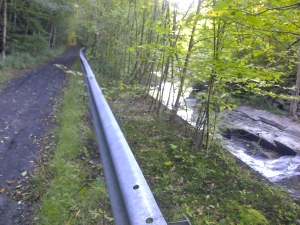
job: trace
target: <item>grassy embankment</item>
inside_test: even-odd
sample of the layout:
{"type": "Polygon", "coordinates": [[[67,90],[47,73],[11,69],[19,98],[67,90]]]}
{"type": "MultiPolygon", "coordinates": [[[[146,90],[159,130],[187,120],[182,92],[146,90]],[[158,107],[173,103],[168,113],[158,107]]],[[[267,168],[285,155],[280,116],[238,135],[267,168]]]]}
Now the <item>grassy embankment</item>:
{"type": "Polygon", "coordinates": [[[148,112],[149,103],[139,94],[139,90],[135,87],[118,84],[114,81],[105,85],[110,89],[105,91],[111,106],[149,184],[167,221],[179,221],[182,217],[182,213],[186,214],[194,225],[207,224],[251,224],[255,225],[262,224],[299,224],[300,213],[299,206],[293,203],[293,200],[279,189],[268,185],[266,181],[255,172],[248,170],[247,166],[239,164],[232,155],[215,143],[211,149],[207,152],[203,150],[199,151],[194,150],[181,119],[170,125],[165,117],[156,118],[152,112],[148,112]]]}
{"type": "Polygon", "coordinates": [[[68,75],[68,85],[64,92],[57,117],[58,123],[58,127],[53,131],[54,143],[52,148],[46,150],[50,155],[50,159],[43,165],[39,167],[33,181],[32,197],[36,196],[40,196],[40,200],[36,209],[33,223],[39,225],[70,224],[89,224],[111,224],[112,219],[109,214],[110,213],[109,204],[107,193],[97,146],[94,140],[94,136],[91,131],[89,115],[87,109],[87,97],[84,90],[85,85],[83,81],[82,75],[75,71],[81,71],[79,61],[71,68],[74,72],[68,75]]]}
{"type": "MultiPolygon", "coordinates": [[[[194,150],[184,126],[179,120],[172,124],[168,123],[164,116],[156,118],[152,112],[148,112],[148,102],[140,96],[138,88],[119,84],[114,81],[106,81],[105,86],[110,88],[105,90],[106,95],[125,135],[137,159],[167,221],[176,221],[181,220],[181,213],[185,214],[190,218],[193,225],[208,224],[273,224],[299,224],[299,207],[293,203],[291,199],[279,189],[267,185],[266,181],[246,167],[239,165],[231,154],[224,150],[217,144],[207,152],[194,150]]],[[[109,206],[100,162],[90,163],[91,158],[97,153],[97,147],[90,143],[94,137],[87,122],[86,99],[84,95],[82,77],[78,75],[70,75],[68,85],[61,106],[58,118],[59,126],[54,133],[55,139],[55,146],[51,149],[52,159],[41,170],[34,180],[35,188],[31,195],[41,195],[41,204],[35,216],[37,218],[35,224],[105,224],[112,223],[109,214],[109,206]]]]}

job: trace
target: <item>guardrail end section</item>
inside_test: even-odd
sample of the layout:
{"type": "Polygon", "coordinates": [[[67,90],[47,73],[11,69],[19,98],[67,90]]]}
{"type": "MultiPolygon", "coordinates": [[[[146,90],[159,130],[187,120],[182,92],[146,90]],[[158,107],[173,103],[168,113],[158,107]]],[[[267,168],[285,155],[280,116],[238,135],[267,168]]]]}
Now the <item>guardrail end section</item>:
{"type": "Polygon", "coordinates": [[[188,218],[183,214],[183,220],[178,222],[170,222],[166,224],[170,225],[191,225],[191,224],[188,218]]]}

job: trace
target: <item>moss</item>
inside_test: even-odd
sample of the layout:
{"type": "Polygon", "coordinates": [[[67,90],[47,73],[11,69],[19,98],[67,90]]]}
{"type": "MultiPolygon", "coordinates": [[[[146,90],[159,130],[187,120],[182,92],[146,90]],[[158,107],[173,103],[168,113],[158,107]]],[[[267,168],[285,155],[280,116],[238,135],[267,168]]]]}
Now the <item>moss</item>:
{"type": "Polygon", "coordinates": [[[267,220],[264,215],[257,210],[249,207],[252,207],[250,206],[241,205],[237,202],[235,201],[231,201],[226,204],[227,213],[228,211],[230,215],[226,217],[226,221],[231,222],[237,222],[237,224],[242,225],[265,225],[269,224],[267,220]]]}
{"type": "Polygon", "coordinates": [[[264,215],[263,215],[258,211],[254,209],[248,209],[241,212],[241,217],[240,224],[251,225],[251,224],[256,225],[265,225],[269,224],[267,220],[264,215]]]}

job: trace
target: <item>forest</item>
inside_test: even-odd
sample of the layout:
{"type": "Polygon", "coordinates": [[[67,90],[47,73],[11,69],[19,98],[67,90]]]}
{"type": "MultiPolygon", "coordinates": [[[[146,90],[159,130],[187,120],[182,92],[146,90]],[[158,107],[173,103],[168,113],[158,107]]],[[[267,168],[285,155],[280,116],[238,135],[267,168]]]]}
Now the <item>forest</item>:
{"type": "Polygon", "coordinates": [[[171,89],[178,88],[173,104],[171,121],[178,109],[180,100],[186,87],[204,86],[206,92],[197,97],[205,99],[196,127],[210,128],[212,114],[231,107],[230,96],[247,97],[252,95],[293,100],[288,110],[291,117],[297,120],[297,98],[290,97],[299,94],[299,34],[299,2],[294,0],[286,1],[233,1],[229,0],[219,1],[197,1],[180,9],[175,1],[77,1],[57,1],[35,0],[31,1],[1,0],[0,4],[2,29],[1,37],[2,64],[6,57],[26,53],[31,55],[69,43],[77,43],[88,47],[89,57],[96,63],[95,72],[122,79],[124,84],[133,84],[142,85],[147,95],[154,82],[159,85],[152,108],[156,108],[158,114],[162,107],[162,93],[169,90],[165,90],[166,79],[172,82],[171,89]],[[159,79],[155,74],[161,74],[159,79]]]}
{"type": "MultiPolygon", "coordinates": [[[[222,183],[220,176],[225,179],[230,171],[240,178],[244,176],[231,167],[231,163],[216,160],[224,153],[217,152],[218,156],[207,156],[211,149],[218,148],[216,126],[219,114],[226,109],[231,109],[242,103],[249,102],[255,106],[268,105],[279,108],[282,113],[295,121],[299,121],[300,115],[299,99],[300,85],[300,0],[200,0],[184,4],[172,0],[0,0],[1,22],[0,32],[1,38],[0,44],[2,55],[0,66],[2,71],[8,68],[22,68],[42,55],[51,56],[51,52],[68,45],[77,45],[86,48],[86,55],[96,76],[106,84],[117,84],[118,98],[138,95],[147,100],[146,111],[153,113],[155,118],[149,126],[150,132],[157,132],[161,118],[166,119],[168,124],[176,124],[177,113],[184,98],[193,97],[201,101],[193,127],[189,127],[190,139],[181,143],[186,146],[192,146],[193,152],[185,153],[178,140],[171,139],[173,144],[168,144],[169,151],[177,152],[174,161],[169,160],[165,153],[157,153],[164,161],[154,169],[155,160],[144,161],[148,153],[138,157],[148,174],[164,171],[164,175],[149,179],[159,202],[163,204],[166,191],[159,192],[163,185],[171,191],[185,195],[187,193],[179,188],[175,192],[165,180],[170,178],[166,169],[175,170],[176,166],[181,169],[177,176],[183,177],[194,168],[206,178],[217,176],[214,169],[208,169],[207,163],[195,162],[196,158],[209,161],[211,164],[223,166],[230,169],[215,179],[222,183]],[[195,167],[187,167],[184,163],[191,164],[195,167]]],[[[221,197],[212,199],[209,190],[202,196],[190,182],[185,183],[176,178],[178,182],[188,190],[199,195],[199,199],[193,199],[192,194],[177,198],[176,209],[164,205],[163,212],[170,212],[168,219],[178,219],[182,210],[197,224],[248,224],[255,216],[259,222],[254,224],[279,224],[298,224],[294,215],[282,213],[283,209],[289,212],[295,209],[285,208],[284,203],[276,203],[277,199],[272,199],[273,211],[267,206],[263,206],[263,215],[251,208],[251,204],[258,208],[260,204],[252,200],[259,197],[253,189],[260,190],[259,184],[251,184],[244,180],[238,184],[245,188],[251,185],[250,192],[236,191],[244,198],[251,196],[251,201],[238,203],[234,199],[217,210],[221,198],[230,198],[230,192],[219,193],[221,197]],[[215,202],[206,206],[194,207],[200,200],[215,202]],[[228,209],[233,217],[225,216],[228,209]]],[[[126,123],[124,126],[130,141],[135,144],[141,141],[130,129],[141,129],[126,123]]],[[[106,85],[102,88],[109,98],[116,100],[115,89],[106,85]]],[[[260,200],[269,202],[270,195],[264,192],[260,200]]],[[[212,190],[218,181],[214,181],[206,184],[212,190]]],[[[95,217],[107,213],[93,211],[95,217]]],[[[153,147],[158,148],[159,144],[153,141],[153,147]]],[[[76,214],[70,221],[78,219],[76,214]]],[[[171,200],[175,196],[167,196],[171,200]]],[[[47,219],[41,224],[47,224],[47,219]]],[[[111,221],[108,215],[107,220],[111,221]]]]}

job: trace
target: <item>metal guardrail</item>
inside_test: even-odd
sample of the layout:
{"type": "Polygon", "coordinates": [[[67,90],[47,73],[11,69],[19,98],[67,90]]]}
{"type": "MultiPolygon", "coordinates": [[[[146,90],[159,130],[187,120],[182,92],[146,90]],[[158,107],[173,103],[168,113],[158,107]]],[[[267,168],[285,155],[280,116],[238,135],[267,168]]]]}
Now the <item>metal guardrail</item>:
{"type": "Polygon", "coordinates": [[[184,220],[180,222],[175,222],[167,223],[164,218],[143,175],[119,126],[106,100],[84,55],[84,48],[80,50],[80,56],[82,68],[89,95],[89,102],[97,137],[106,181],[115,225],[141,225],[145,224],[166,225],[190,225],[189,221],[184,215],[184,220]]]}

